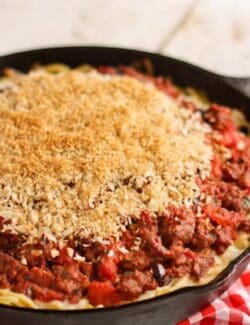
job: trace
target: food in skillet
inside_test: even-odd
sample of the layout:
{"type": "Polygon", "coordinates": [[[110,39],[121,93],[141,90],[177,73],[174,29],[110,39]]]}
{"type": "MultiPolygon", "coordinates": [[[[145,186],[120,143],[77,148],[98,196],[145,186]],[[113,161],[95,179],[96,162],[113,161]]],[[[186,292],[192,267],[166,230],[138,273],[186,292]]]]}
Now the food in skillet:
{"type": "Polygon", "coordinates": [[[0,216],[0,303],[33,308],[70,309],[117,305],[160,295],[186,286],[206,283],[215,277],[233,259],[249,246],[250,222],[250,140],[246,135],[248,124],[240,113],[219,105],[201,101],[193,91],[180,90],[164,77],[154,77],[143,74],[130,67],[104,67],[72,70],[64,66],[53,65],[22,74],[8,70],[8,80],[3,82],[0,95],[0,216]]]}

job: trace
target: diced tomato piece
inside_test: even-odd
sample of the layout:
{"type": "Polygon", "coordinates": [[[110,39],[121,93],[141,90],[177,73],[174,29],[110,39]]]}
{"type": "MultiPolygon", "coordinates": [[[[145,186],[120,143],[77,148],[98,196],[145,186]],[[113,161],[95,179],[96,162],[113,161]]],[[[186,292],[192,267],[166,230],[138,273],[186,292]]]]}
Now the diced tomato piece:
{"type": "Polygon", "coordinates": [[[204,206],[204,211],[207,217],[208,217],[217,224],[223,226],[223,227],[230,226],[231,224],[231,222],[229,218],[227,213],[224,212],[227,210],[223,209],[220,209],[220,211],[216,208],[212,206],[206,206],[205,208],[204,206]]]}
{"type": "Polygon", "coordinates": [[[98,266],[98,274],[101,280],[108,280],[115,281],[117,277],[117,265],[115,261],[115,258],[113,257],[104,256],[101,260],[100,264],[98,266]]]}
{"type": "Polygon", "coordinates": [[[157,88],[165,93],[171,97],[176,98],[180,95],[180,91],[175,87],[170,79],[167,79],[162,77],[158,77],[153,79],[157,88]]]}
{"type": "Polygon", "coordinates": [[[142,81],[145,81],[150,79],[149,77],[141,73],[135,69],[131,67],[127,66],[121,66],[120,69],[122,72],[123,73],[127,75],[135,78],[142,81]]]}
{"type": "Polygon", "coordinates": [[[228,227],[231,229],[235,228],[243,219],[244,221],[245,214],[241,212],[241,213],[229,211],[223,208],[217,208],[213,206],[205,206],[203,210],[206,216],[208,217],[217,224],[222,226],[223,227],[228,227]]]}
{"type": "Polygon", "coordinates": [[[188,258],[195,259],[196,258],[196,254],[191,250],[187,248],[183,250],[184,256],[185,254],[188,258]]]}
{"type": "Polygon", "coordinates": [[[88,293],[87,296],[90,303],[94,306],[102,305],[107,306],[115,305],[120,303],[122,299],[121,295],[117,292],[115,288],[110,281],[101,282],[93,281],[90,285],[88,289],[88,293]]]}
{"type": "Polygon", "coordinates": [[[220,215],[221,214],[214,213],[216,214],[211,215],[210,218],[213,221],[219,225],[223,226],[223,227],[231,225],[230,224],[230,220],[225,219],[225,217],[220,215]]]}
{"type": "Polygon", "coordinates": [[[223,140],[223,145],[227,146],[228,147],[235,147],[239,141],[239,135],[235,130],[231,130],[229,127],[222,132],[223,140]]]}
{"type": "Polygon", "coordinates": [[[221,165],[221,161],[218,157],[214,157],[212,161],[212,171],[214,176],[218,178],[221,178],[222,174],[221,165]]]}
{"type": "Polygon", "coordinates": [[[98,72],[105,74],[116,75],[117,73],[117,69],[113,68],[115,67],[107,66],[99,66],[98,68],[98,72]]]}
{"type": "Polygon", "coordinates": [[[166,79],[164,83],[164,89],[168,96],[169,95],[170,97],[177,98],[180,94],[179,90],[175,87],[171,81],[172,80],[166,79]]]}
{"type": "Polygon", "coordinates": [[[212,104],[210,109],[219,113],[221,113],[225,115],[230,115],[231,113],[231,112],[230,108],[213,103],[214,104],[212,104]]]}

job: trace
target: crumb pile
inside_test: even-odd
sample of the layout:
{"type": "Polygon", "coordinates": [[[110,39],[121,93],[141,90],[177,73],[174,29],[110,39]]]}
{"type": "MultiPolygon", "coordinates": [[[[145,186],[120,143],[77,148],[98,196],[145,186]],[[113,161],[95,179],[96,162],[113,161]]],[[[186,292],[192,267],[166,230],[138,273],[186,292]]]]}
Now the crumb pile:
{"type": "Polygon", "coordinates": [[[194,114],[183,108],[178,107],[176,103],[151,85],[145,84],[127,76],[112,76],[102,75],[96,72],[84,73],[77,71],[69,71],[54,75],[43,71],[35,71],[28,74],[13,77],[12,84],[0,93],[0,215],[11,219],[12,223],[8,226],[13,232],[28,235],[31,241],[45,234],[50,240],[71,237],[90,237],[96,241],[119,236],[133,217],[139,217],[142,210],[149,210],[152,214],[162,212],[169,204],[190,206],[200,193],[195,180],[198,175],[204,178],[209,174],[212,150],[204,140],[209,127],[202,122],[198,113],[194,114]]]}

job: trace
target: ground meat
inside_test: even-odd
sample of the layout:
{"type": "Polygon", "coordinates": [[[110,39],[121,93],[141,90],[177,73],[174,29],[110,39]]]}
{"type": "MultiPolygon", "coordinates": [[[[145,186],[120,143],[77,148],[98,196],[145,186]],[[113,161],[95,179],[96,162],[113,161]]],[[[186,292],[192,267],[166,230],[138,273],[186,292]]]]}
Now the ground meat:
{"type": "Polygon", "coordinates": [[[32,284],[31,286],[30,284],[31,293],[32,291],[31,296],[33,299],[37,299],[41,301],[48,302],[55,300],[59,300],[60,301],[64,300],[64,295],[61,293],[57,291],[41,287],[34,284],[32,284]]]}
{"type": "Polygon", "coordinates": [[[244,207],[243,200],[246,194],[246,191],[240,188],[239,187],[238,185],[234,183],[230,183],[223,181],[218,182],[213,180],[214,181],[209,181],[203,184],[202,186],[202,190],[209,196],[210,196],[212,201],[215,206],[224,208],[230,211],[234,211],[238,212],[242,211],[243,208],[244,211],[244,207]]]}
{"type": "Polygon", "coordinates": [[[4,219],[1,215],[0,218],[0,229],[1,231],[4,225],[4,219]]]}
{"type": "Polygon", "coordinates": [[[21,272],[24,268],[19,262],[7,254],[3,253],[0,252],[0,273],[3,274],[7,275],[8,280],[13,280],[18,273],[19,272],[21,272]]]}
{"type": "Polygon", "coordinates": [[[122,270],[127,270],[131,271],[136,269],[142,271],[149,268],[151,262],[150,259],[146,253],[142,250],[135,250],[130,252],[124,256],[120,263],[120,266],[122,270]]]}
{"type": "Polygon", "coordinates": [[[49,288],[50,286],[51,288],[54,283],[55,279],[55,277],[52,272],[46,269],[42,269],[37,267],[32,267],[29,273],[29,280],[34,283],[38,284],[40,286],[49,288]]]}
{"type": "Polygon", "coordinates": [[[93,264],[89,262],[79,262],[79,267],[81,272],[86,275],[91,279],[92,278],[94,274],[93,275],[94,270],[93,268],[93,264]]]}
{"type": "Polygon", "coordinates": [[[76,292],[80,291],[84,289],[84,287],[80,281],[72,280],[67,279],[67,280],[60,277],[56,277],[56,282],[55,287],[57,291],[61,292],[66,295],[70,296],[76,292]]]}
{"type": "Polygon", "coordinates": [[[195,228],[195,216],[193,212],[189,210],[182,208],[178,208],[172,207],[168,209],[168,213],[164,216],[159,219],[159,232],[163,239],[164,243],[169,244],[179,239],[182,243],[187,244],[190,242],[194,234],[195,228]]]}
{"type": "Polygon", "coordinates": [[[60,276],[64,278],[64,279],[68,279],[77,280],[81,277],[82,273],[80,271],[79,266],[77,262],[72,262],[71,264],[65,265],[56,265],[52,267],[52,270],[55,276],[60,276]]]}
{"type": "Polygon", "coordinates": [[[77,291],[79,291],[83,290],[87,288],[89,284],[89,280],[88,277],[80,272],[79,266],[77,263],[73,263],[68,265],[62,266],[61,265],[53,266],[52,270],[56,278],[55,285],[56,289],[60,291],[67,295],[70,295],[77,291]]]}
{"type": "Polygon", "coordinates": [[[13,285],[12,289],[16,292],[24,294],[33,299],[37,299],[44,302],[48,302],[54,300],[64,300],[64,296],[62,293],[49,289],[41,287],[33,283],[26,281],[20,281],[13,285]]]}
{"type": "Polygon", "coordinates": [[[32,291],[31,292],[32,283],[29,282],[24,280],[19,280],[15,282],[12,286],[12,288],[15,292],[24,294],[28,296],[29,297],[31,297],[32,291]]]}
{"type": "Polygon", "coordinates": [[[6,274],[0,274],[0,288],[2,289],[6,289],[10,288],[10,283],[8,281],[6,274]]]}
{"type": "Polygon", "coordinates": [[[241,210],[243,206],[242,202],[244,195],[245,194],[241,191],[240,191],[238,187],[234,185],[230,185],[226,186],[224,184],[224,188],[222,188],[220,193],[222,197],[221,198],[221,206],[226,209],[232,211],[241,211],[241,210]]]}
{"type": "Polygon", "coordinates": [[[120,294],[121,294],[124,300],[132,300],[137,298],[143,292],[143,288],[139,286],[139,285],[136,280],[133,276],[126,276],[128,277],[123,277],[119,284],[118,284],[116,289],[117,289],[120,294]]]}
{"type": "Polygon", "coordinates": [[[224,181],[229,182],[233,182],[241,179],[245,173],[245,169],[243,164],[236,164],[232,162],[226,162],[222,167],[223,177],[222,175],[224,181]]]}
{"type": "Polygon", "coordinates": [[[12,249],[17,250],[17,249],[22,242],[22,238],[20,238],[20,236],[6,232],[2,233],[0,233],[0,249],[1,251],[11,253],[12,249]]]}
{"type": "Polygon", "coordinates": [[[138,271],[135,271],[134,276],[135,274],[135,279],[136,279],[138,284],[143,288],[143,291],[155,289],[157,285],[156,281],[153,279],[153,275],[152,275],[151,271],[142,272],[138,271]]]}
{"type": "Polygon", "coordinates": [[[202,218],[197,218],[195,232],[193,237],[191,241],[191,246],[196,249],[201,250],[209,247],[215,242],[216,238],[213,225],[211,223],[208,219],[204,218],[200,217],[202,218]]]}
{"type": "Polygon", "coordinates": [[[170,250],[169,250],[165,247],[164,246],[162,242],[161,237],[157,235],[149,230],[145,228],[141,229],[140,230],[140,234],[143,239],[144,239],[146,247],[149,251],[151,255],[153,255],[155,259],[170,259],[174,256],[173,255],[170,250]]]}
{"type": "Polygon", "coordinates": [[[197,279],[200,279],[208,270],[214,263],[214,258],[211,256],[197,255],[193,261],[193,263],[191,271],[191,275],[197,279]]]}
{"type": "Polygon", "coordinates": [[[162,240],[158,233],[158,225],[157,220],[153,220],[147,213],[143,212],[141,216],[141,218],[139,222],[139,228],[138,233],[144,241],[146,249],[148,250],[150,254],[154,256],[155,259],[165,259],[172,258],[172,253],[163,245],[162,240]]]}
{"type": "Polygon", "coordinates": [[[247,233],[250,233],[250,219],[246,220],[242,221],[242,222],[239,227],[239,230],[243,231],[247,233]]]}
{"type": "Polygon", "coordinates": [[[156,288],[157,284],[155,280],[153,279],[152,274],[148,273],[149,272],[144,273],[139,271],[135,271],[133,274],[123,277],[117,286],[117,290],[122,296],[124,300],[128,300],[135,299],[143,292],[146,290],[151,290],[155,288],[156,288]]]}
{"type": "Polygon", "coordinates": [[[224,252],[232,242],[232,238],[236,236],[233,236],[232,234],[232,230],[228,227],[223,227],[219,226],[215,229],[216,239],[216,240],[214,244],[213,245],[213,249],[220,255],[224,253],[224,252]]]}
{"type": "Polygon", "coordinates": [[[166,274],[171,277],[180,277],[185,275],[186,274],[190,273],[192,265],[193,259],[193,255],[189,254],[187,254],[186,250],[183,246],[179,244],[180,245],[173,245],[171,248],[171,252],[172,250],[174,254],[174,258],[172,261],[168,263],[168,267],[166,269],[166,274]]]}

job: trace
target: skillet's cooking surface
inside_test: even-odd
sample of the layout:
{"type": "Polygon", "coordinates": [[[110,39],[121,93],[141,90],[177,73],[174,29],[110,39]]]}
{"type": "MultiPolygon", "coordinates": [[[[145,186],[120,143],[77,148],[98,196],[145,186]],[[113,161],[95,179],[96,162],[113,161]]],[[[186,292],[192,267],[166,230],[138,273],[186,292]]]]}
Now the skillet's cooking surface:
{"type": "MultiPolygon", "coordinates": [[[[229,265],[222,275],[209,284],[201,287],[182,289],[162,297],[122,307],[83,311],[45,311],[25,310],[2,306],[0,310],[2,316],[0,324],[25,324],[29,323],[42,324],[79,324],[98,325],[111,323],[115,325],[124,325],[134,321],[139,325],[173,324],[200,308],[220,294],[240,275],[249,260],[249,249],[229,265]]],[[[53,62],[63,62],[73,67],[83,63],[88,63],[94,65],[106,65],[129,64],[147,57],[152,61],[156,74],[168,75],[172,77],[175,83],[181,86],[191,86],[205,91],[210,99],[222,104],[229,105],[244,109],[246,115],[250,118],[250,100],[239,91],[228,85],[226,79],[183,62],[156,54],[124,49],[93,47],[67,47],[36,50],[0,57],[0,71],[7,67],[15,68],[19,70],[26,71],[35,63],[45,64],[53,62]]]]}

